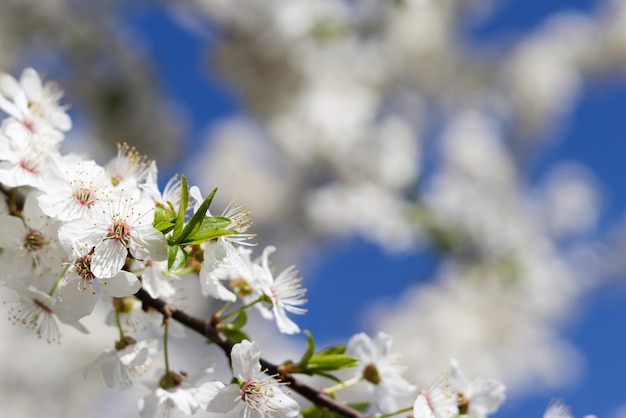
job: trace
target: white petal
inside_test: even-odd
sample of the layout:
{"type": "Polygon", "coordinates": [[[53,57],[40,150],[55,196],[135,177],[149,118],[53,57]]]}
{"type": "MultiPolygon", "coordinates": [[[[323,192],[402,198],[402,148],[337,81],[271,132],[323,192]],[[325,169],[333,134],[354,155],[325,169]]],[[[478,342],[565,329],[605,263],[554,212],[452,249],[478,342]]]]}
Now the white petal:
{"type": "Polygon", "coordinates": [[[241,390],[238,385],[234,384],[225,386],[220,382],[209,382],[201,385],[196,393],[196,398],[202,407],[209,412],[226,413],[233,410],[241,401],[241,390]]]}
{"type": "Polygon", "coordinates": [[[134,295],[141,287],[141,283],[135,275],[126,271],[119,271],[114,277],[107,279],[101,279],[100,281],[102,291],[110,296],[119,298],[134,295]]]}
{"type": "Polygon", "coordinates": [[[96,277],[101,278],[110,278],[115,276],[123,268],[127,255],[127,250],[121,242],[113,239],[107,239],[102,241],[95,247],[93,256],[91,260],[91,270],[96,277]]]}
{"type": "Polygon", "coordinates": [[[69,131],[72,127],[72,121],[68,114],[64,111],[60,109],[50,109],[49,120],[50,123],[59,129],[63,131],[69,131]]]}
{"type": "Polygon", "coordinates": [[[355,335],[349,340],[346,351],[346,354],[358,358],[363,365],[374,363],[379,359],[375,352],[375,347],[374,343],[368,335],[364,333],[360,333],[355,335]]]}
{"type": "Polygon", "coordinates": [[[419,394],[416,399],[414,403],[413,412],[413,418],[435,418],[433,411],[431,410],[425,397],[421,394],[419,394]]]}
{"type": "Polygon", "coordinates": [[[268,408],[271,409],[278,410],[273,416],[281,418],[293,418],[298,416],[300,411],[300,407],[298,403],[293,399],[282,392],[283,391],[278,390],[277,392],[274,392],[274,396],[268,399],[268,408]]]}
{"type": "Polygon", "coordinates": [[[20,82],[22,85],[26,93],[28,98],[38,100],[42,97],[42,81],[38,73],[32,68],[27,68],[23,70],[20,78],[20,82]]]}
{"type": "Polygon", "coordinates": [[[170,392],[170,398],[175,404],[180,411],[187,415],[193,415],[197,410],[199,406],[198,402],[189,389],[177,389],[170,392]]]}
{"type": "Polygon", "coordinates": [[[160,402],[159,398],[155,392],[150,392],[149,394],[139,400],[139,414],[140,418],[153,418],[156,414],[160,402]]]}
{"type": "Polygon", "coordinates": [[[301,332],[299,326],[287,316],[285,310],[280,306],[275,305],[273,310],[279,331],[285,334],[293,334],[301,332]]]}
{"type": "Polygon", "coordinates": [[[261,353],[257,343],[244,340],[241,342],[234,345],[231,351],[231,358],[233,373],[234,376],[244,379],[253,378],[260,372],[261,367],[259,362],[261,353]]]}
{"type": "Polygon", "coordinates": [[[99,228],[95,227],[93,221],[86,218],[84,219],[79,219],[65,223],[60,227],[58,235],[60,242],[68,249],[74,246],[92,247],[100,243],[103,235],[105,231],[104,227],[99,228]]]}
{"type": "Polygon", "coordinates": [[[151,259],[149,260],[160,261],[167,260],[167,249],[168,245],[166,239],[160,231],[152,227],[148,227],[135,230],[131,239],[129,247],[131,254],[136,258],[142,260],[151,259]]]}
{"type": "Polygon", "coordinates": [[[0,248],[6,248],[17,249],[21,245],[21,241],[26,232],[26,228],[22,220],[16,216],[5,215],[0,217],[0,231],[3,231],[0,235],[0,248]]]}
{"type": "Polygon", "coordinates": [[[117,381],[116,377],[116,373],[119,361],[118,360],[117,355],[112,349],[108,355],[103,357],[100,366],[100,372],[103,379],[107,387],[112,388],[116,386],[117,381]]]}
{"type": "Polygon", "coordinates": [[[67,316],[76,320],[91,314],[98,300],[98,295],[93,293],[89,286],[85,289],[79,289],[79,278],[77,274],[71,271],[68,275],[68,279],[60,289],[57,304],[60,310],[64,312],[67,316]]]}
{"type": "Polygon", "coordinates": [[[217,298],[221,300],[234,302],[237,298],[235,294],[222,285],[219,279],[210,268],[210,263],[209,265],[206,260],[202,263],[199,280],[200,279],[201,290],[203,295],[217,298]]]}

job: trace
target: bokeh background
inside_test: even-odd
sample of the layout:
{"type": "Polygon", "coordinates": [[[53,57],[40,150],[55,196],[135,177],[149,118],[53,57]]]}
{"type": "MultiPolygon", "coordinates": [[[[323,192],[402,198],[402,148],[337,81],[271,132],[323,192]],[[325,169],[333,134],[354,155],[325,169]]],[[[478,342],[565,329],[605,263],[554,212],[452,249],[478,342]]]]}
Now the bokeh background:
{"type": "MultiPolygon", "coordinates": [[[[64,143],[65,152],[86,152],[104,164],[115,152],[115,143],[127,142],[157,161],[163,183],[174,173],[184,173],[206,193],[219,186],[216,212],[235,197],[251,211],[260,246],[277,245],[274,265],[280,269],[296,262],[308,288],[308,314],[294,319],[315,336],[319,346],[346,342],[353,333],[388,331],[407,365],[406,378],[424,388],[448,367],[448,358],[455,356],[469,376],[494,376],[507,384],[508,400],[495,417],[540,417],[551,398],[562,398],[575,416],[626,417],[625,289],[626,127],[626,2],[619,0],[353,0],[189,0],[185,1],[3,0],[0,4],[0,70],[16,75],[29,65],[63,86],[75,126],[64,143]]],[[[87,337],[65,329],[62,344],[49,347],[24,330],[3,323],[0,362],[0,417],[134,417],[137,397],[148,391],[140,387],[121,392],[105,389],[95,372],[82,378],[83,365],[112,343],[116,333],[96,316],[87,323],[93,333],[87,337]]],[[[267,358],[277,361],[300,355],[305,336],[281,337],[271,324],[256,319],[251,337],[258,339],[267,358]]],[[[223,372],[223,356],[194,335],[190,342],[172,346],[175,357],[188,372],[212,356],[223,372]]],[[[209,302],[189,301],[189,310],[200,314],[209,302]]]]}

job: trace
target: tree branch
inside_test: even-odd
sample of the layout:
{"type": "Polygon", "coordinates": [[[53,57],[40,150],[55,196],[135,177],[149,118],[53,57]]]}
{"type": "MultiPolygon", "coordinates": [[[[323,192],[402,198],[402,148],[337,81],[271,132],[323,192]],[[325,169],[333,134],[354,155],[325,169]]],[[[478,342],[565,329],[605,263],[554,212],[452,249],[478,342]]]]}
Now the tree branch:
{"type": "MultiPolygon", "coordinates": [[[[214,327],[209,320],[204,320],[190,315],[183,311],[169,305],[161,299],[153,299],[144,289],[140,289],[135,295],[143,303],[144,307],[150,307],[156,309],[164,315],[172,318],[188,328],[193,330],[202,335],[217,345],[230,357],[230,353],[234,343],[214,327]]],[[[296,379],[293,375],[281,373],[278,366],[261,358],[260,360],[262,368],[267,370],[270,375],[280,375],[282,381],[288,383],[291,390],[298,393],[318,406],[325,408],[347,418],[366,418],[366,415],[334,399],[320,391],[296,379]]]]}

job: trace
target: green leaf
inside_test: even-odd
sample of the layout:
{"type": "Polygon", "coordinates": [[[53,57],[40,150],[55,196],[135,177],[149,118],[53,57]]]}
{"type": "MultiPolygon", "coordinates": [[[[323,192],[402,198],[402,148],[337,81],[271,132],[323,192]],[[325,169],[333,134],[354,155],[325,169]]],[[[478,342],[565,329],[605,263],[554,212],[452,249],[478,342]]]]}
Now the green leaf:
{"type": "Polygon", "coordinates": [[[335,345],[337,346],[332,346],[324,349],[317,354],[319,355],[340,354],[345,354],[346,349],[346,345],[335,345]]]}
{"type": "Polygon", "coordinates": [[[178,245],[168,246],[168,271],[174,271],[179,270],[185,267],[186,263],[186,254],[184,250],[178,245]]]}
{"type": "Polygon", "coordinates": [[[343,354],[330,354],[324,355],[318,354],[314,354],[309,360],[307,364],[304,368],[307,372],[315,374],[319,372],[323,372],[339,370],[344,368],[355,367],[357,364],[358,360],[354,357],[343,354]]]}
{"type": "MultiPolygon", "coordinates": [[[[314,405],[302,411],[302,418],[341,418],[342,415],[332,411],[314,405]]],[[[363,412],[368,408],[370,404],[366,402],[361,402],[357,403],[348,403],[347,406],[358,411],[363,412]]]]}
{"type": "Polygon", "coordinates": [[[174,228],[174,223],[170,222],[160,222],[162,223],[155,224],[154,227],[158,230],[165,235],[166,234],[174,228]]]}
{"type": "Polygon", "coordinates": [[[351,408],[359,411],[362,412],[366,411],[369,408],[370,404],[369,402],[356,402],[352,403],[348,403],[347,405],[351,408]]]}
{"type": "Polygon", "coordinates": [[[221,332],[227,337],[235,343],[238,343],[244,340],[250,340],[250,338],[242,331],[238,329],[231,328],[228,326],[232,324],[227,324],[219,331],[221,332]]]}
{"type": "Polygon", "coordinates": [[[155,215],[154,219],[153,224],[155,227],[160,224],[165,223],[172,223],[172,219],[171,212],[169,211],[165,208],[161,206],[157,205],[155,208],[155,215]]]}
{"type": "Polygon", "coordinates": [[[298,364],[302,366],[306,365],[314,353],[315,346],[314,342],[313,337],[310,331],[306,330],[302,331],[306,334],[307,338],[307,349],[303,355],[298,364]]]}
{"type": "Polygon", "coordinates": [[[179,243],[184,223],[189,202],[189,191],[186,176],[182,175],[181,178],[181,188],[180,205],[178,210],[178,214],[176,219],[174,228],[173,241],[179,243]]]}
{"type": "Polygon", "coordinates": [[[247,321],[247,316],[245,312],[246,311],[241,311],[237,316],[231,323],[227,324],[228,326],[232,326],[233,329],[237,329],[239,330],[243,328],[246,325],[247,321]]]}
{"type": "Polygon", "coordinates": [[[302,411],[302,418],[338,418],[342,417],[338,413],[317,407],[314,405],[302,411]]]}
{"type": "Polygon", "coordinates": [[[179,243],[188,245],[191,244],[197,244],[217,238],[221,236],[237,234],[237,231],[226,229],[231,223],[230,219],[222,216],[212,216],[204,218],[198,230],[193,235],[181,240],[179,243]]]}
{"type": "Polygon", "coordinates": [[[343,380],[329,373],[320,372],[316,372],[315,375],[327,378],[328,379],[332,380],[339,384],[343,383],[343,380]]]}
{"type": "MultiPolygon", "coordinates": [[[[205,219],[207,219],[205,216],[214,197],[217,191],[216,187],[204,200],[203,202],[186,225],[184,227],[180,235],[177,239],[181,242],[186,241],[188,237],[196,232],[197,228],[204,224],[205,219]]],[[[228,226],[230,223],[230,219],[226,218],[224,219],[228,219],[228,226]]]]}

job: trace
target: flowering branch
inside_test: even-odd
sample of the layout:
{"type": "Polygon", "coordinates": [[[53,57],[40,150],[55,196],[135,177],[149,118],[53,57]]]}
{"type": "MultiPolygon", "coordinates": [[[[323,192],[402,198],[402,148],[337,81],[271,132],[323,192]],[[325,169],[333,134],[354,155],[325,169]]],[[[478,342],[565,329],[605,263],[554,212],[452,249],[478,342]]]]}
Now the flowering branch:
{"type": "MultiPolygon", "coordinates": [[[[142,303],[144,308],[149,307],[155,309],[165,316],[172,318],[188,328],[193,330],[202,335],[220,347],[229,356],[235,343],[217,330],[210,320],[204,320],[190,315],[184,311],[168,305],[164,300],[157,298],[152,298],[144,289],[140,289],[135,295],[142,303]]],[[[298,393],[318,406],[326,408],[343,416],[349,418],[364,418],[368,416],[339,402],[322,392],[317,390],[293,377],[292,375],[283,373],[278,366],[264,359],[260,360],[263,369],[267,370],[270,375],[280,375],[281,381],[286,382],[292,390],[298,393]]]]}

